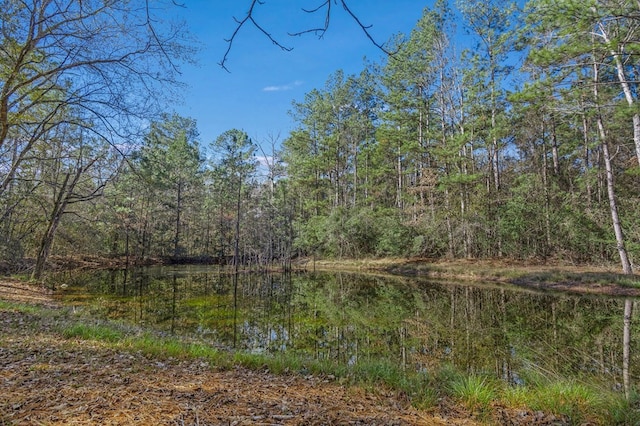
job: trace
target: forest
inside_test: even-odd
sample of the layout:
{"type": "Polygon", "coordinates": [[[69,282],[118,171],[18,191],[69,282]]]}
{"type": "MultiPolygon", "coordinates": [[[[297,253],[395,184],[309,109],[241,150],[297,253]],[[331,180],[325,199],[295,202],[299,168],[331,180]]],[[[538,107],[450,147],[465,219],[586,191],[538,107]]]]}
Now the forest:
{"type": "Polygon", "coordinates": [[[443,259],[468,258],[503,258],[526,262],[560,261],[578,264],[616,264],[627,274],[640,256],[640,117],[638,84],[640,69],[640,2],[627,0],[529,0],[524,6],[500,1],[439,1],[426,8],[410,34],[398,34],[383,45],[391,54],[378,62],[367,62],[356,76],[336,70],[322,86],[293,101],[290,114],[296,129],[282,139],[252,140],[244,131],[231,128],[212,141],[201,141],[196,121],[172,112],[163,100],[181,90],[176,64],[190,60],[194,51],[184,26],[165,25],[151,17],[142,2],[103,1],[0,0],[0,263],[7,269],[33,258],[32,277],[42,277],[48,257],[86,255],[125,258],[131,262],[149,258],[283,266],[302,258],[419,257],[443,259]],[[475,42],[471,49],[456,45],[455,25],[463,25],[475,42]]]}

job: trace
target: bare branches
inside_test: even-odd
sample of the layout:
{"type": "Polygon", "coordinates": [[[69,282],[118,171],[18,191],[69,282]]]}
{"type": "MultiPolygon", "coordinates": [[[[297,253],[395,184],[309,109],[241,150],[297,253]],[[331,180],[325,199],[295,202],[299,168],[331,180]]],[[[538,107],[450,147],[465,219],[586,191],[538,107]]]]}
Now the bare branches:
{"type": "MultiPolygon", "coordinates": [[[[157,44],[158,48],[169,64],[176,73],[180,74],[180,71],[178,67],[175,63],[172,57],[167,52],[165,48],[165,43],[159,38],[157,33],[154,27],[153,20],[150,13],[149,4],[149,0],[146,0],[145,5],[146,25],[153,39],[157,44]]],[[[184,7],[184,5],[179,5],[173,1],[173,4],[180,7],[184,7]]]]}
{"type": "MultiPolygon", "coordinates": [[[[263,27],[258,23],[254,17],[254,9],[256,5],[263,5],[265,1],[259,0],[252,0],[249,9],[245,17],[241,20],[234,18],[237,24],[230,38],[225,40],[228,44],[227,48],[222,59],[219,64],[222,68],[228,71],[226,65],[233,43],[243,26],[249,22],[259,30],[275,45],[286,51],[290,51],[293,49],[285,46],[276,39],[263,27]]],[[[332,14],[332,5],[337,4],[337,0],[324,0],[321,4],[314,8],[310,9],[301,8],[306,13],[312,14],[320,11],[324,11],[324,25],[306,29],[298,32],[288,33],[289,36],[300,36],[306,34],[312,33],[322,38],[329,28],[332,14]]],[[[370,31],[373,25],[365,25],[360,19],[349,7],[346,0],[339,0],[342,7],[361,29],[372,44],[387,55],[392,56],[398,51],[400,47],[393,51],[388,50],[383,44],[378,42],[373,36],[370,31]]]]}
{"type": "Polygon", "coordinates": [[[249,21],[277,46],[286,51],[291,51],[292,49],[285,46],[280,43],[268,32],[254,19],[253,14],[254,8],[256,4],[261,5],[265,3],[259,0],[252,0],[250,7],[245,17],[241,21],[234,17],[234,21],[238,24],[230,38],[225,40],[229,44],[223,58],[219,64],[225,70],[229,71],[226,66],[226,62],[234,41],[241,28],[249,21]]]}
{"type": "Polygon", "coordinates": [[[399,48],[394,51],[395,52],[390,52],[374,39],[369,31],[372,25],[366,26],[362,23],[356,15],[351,11],[347,5],[345,0],[340,0],[343,7],[352,18],[356,21],[367,37],[373,44],[387,55],[391,56],[397,52],[399,48]]]}
{"type": "Polygon", "coordinates": [[[327,0],[322,4],[317,7],[317,8],[309,10],[303,8],[302,10],[307,13],[314,13],[322,9],[322,8],[326,8],[324,26],[322,27],[308,29],[300,32],[293,33],[289,33],[289,35],[294,36],[299,36],[308,33],[314,33],[320,37],[321,39],[329,28],[331,13],[331,0],[327,0]]]}

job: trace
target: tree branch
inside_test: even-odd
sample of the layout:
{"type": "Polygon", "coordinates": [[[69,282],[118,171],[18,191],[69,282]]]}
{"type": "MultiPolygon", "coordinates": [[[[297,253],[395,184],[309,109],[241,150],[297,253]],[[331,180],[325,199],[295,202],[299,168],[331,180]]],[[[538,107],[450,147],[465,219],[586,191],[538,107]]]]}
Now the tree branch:
{"type": "Polygon", "coordinates": [[[393,53],[387,49],[381,44],[376,41],[368,30],[373,26],[371,25],[365,26],[356,15],[351,10],[347,5],[345,0],[340,0],[343,7],[347,12],[357,23],[363,31],[367,37],[372,43],[375,46],[389,56],[392,56],[400,50],[400,45],[393,53]]]}
{"type": "MultiPolygon", "coordinates": [[[[146,0],[145,5],[146,21],[146,25],[150,32],[153,39],[156,43],[161,52],[167,61],[167,62],[176,73],[181,74],[181,73],[178,67],[175,63],[173,59],[167,52],[162,41],[158,36],[155,29],[153,24],[153,20],[150,13],[149,6],[149,0],[146,0]]],[[[173,5],[179,6],[174,0],[173,5]]]]}
{"type": "Polygon", "coordinates": [[[272,43],[286,51],[291,51],[292,49],[283,45],[279,42],[268,32],[260,25],[257,22],[253,17],[254,6],[255,7],[257,3],[261,5],[265,3],[259,0],[252,0],[248,11],[245,17],[241,21],[234,17],[234,21],[238,24],[230,38],[224,40],[229,44],[219,65],[229,73],[229,69],[225,66],[234,41],[241,28],[249,21],[272,41],[272,43]]]}
{"type": "Polygon", "coordinates": [[[294,33],[289,33],[290,36],[299,36],[304,34],[311,33],[319,34],[319,38],[322,38],[328,29],[329,28],[331,12],[331,0],[326,0],[326,1],[314,9],[308,10],[303,8],[302,10],[307,13],[314,13],[320,10],[321,8],[326,7],[326,10],[324,27],[314,28],[294,33]]]}
{"type": "MultiPolygon", "coordinates": [[[[233,43],[241,29],[248,21],[264,34],[275,45],[286,51],[291,51],[293,48],[286,47],[277,40],[255,20],[253,14],[256,4],[261,5],[265,3],[260,0],[252,0],[249,9],[245,17],[241,20],[234,18],[237,24],[235,29],[230,38],[225,40],[228,44],[227,49],[224,54],[223,58],[219,64],[222,68],[229,72],[226,65],[233,43]]],[[[337,4],[337,0],[324,0],[321,4],[312,9],[301,8],[305,13],[315,13],[322,10],[325,10],[324,25],[320,27],[306,29],[298,32],[288,33],[289,36],[300,36],[305,34],[314,33],[321,39],[329,29],[332,11],[332,3],[337,4]]],[[[390,51],[375,39],[369,31],[372,25],[364,25],[358,17],[349,7],[346,0],[339,0],[343,8],[362,30],[372,44],[387,55],[392,57],[400,50],[401,45],[394,51],[390,51]]]]}

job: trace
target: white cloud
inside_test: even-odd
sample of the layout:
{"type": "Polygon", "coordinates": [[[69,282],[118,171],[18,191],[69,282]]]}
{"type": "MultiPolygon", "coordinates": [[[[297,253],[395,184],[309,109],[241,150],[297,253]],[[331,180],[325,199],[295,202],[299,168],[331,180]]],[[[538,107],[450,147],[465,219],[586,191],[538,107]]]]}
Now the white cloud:
{"type": "Polygon", "coordinates": [[[258,155],[256,158],[261,167],[269,167],[273,161],[273,157],[271,156],[258,155]]]}
{"type": "Polygon", "coordinates": [[[262,91],[269,92],[284,91],[291,90],[303,84],[303,82],[298,80],[295,81],[284,85],[279,85],[267,86],[262,89],[262,91]]]}

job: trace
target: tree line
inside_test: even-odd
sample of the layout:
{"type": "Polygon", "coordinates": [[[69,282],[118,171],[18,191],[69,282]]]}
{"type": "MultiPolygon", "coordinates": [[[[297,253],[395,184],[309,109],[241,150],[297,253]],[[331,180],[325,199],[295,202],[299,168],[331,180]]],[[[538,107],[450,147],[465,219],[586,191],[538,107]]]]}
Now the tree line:
{"type": "Polygon", "coordinates": [[[31,9],[22,2],[3,0],[0,105],[0,258],[10,263],[29,256],[37,259],[34,276],[41,275],[47,255],[84,253],[131,258],[166,257],[242,263],[287,265],[295,257],[416,256],[438,258],[509,258],[525,260],[559,260],[580,263],[617,263],[629,274],[639,253],[640,113],[638,106],[640,4],[633,1],[574,1],[530,0],[523,8],[497,1],[439,1],[425,10],[410,34],[398,34],[384,45],[391,54],[379,62],[365,63],[357,76],[336,70],[325,83],[292,104],[291,116],[296,128],[283,140],[252,141],[242,130],[231,129],[203,146],[194,120],[164,111],[160,104],[152,117],[148,112],[159,87],[176,86],[174,59],[189,57],[189,41],[178,36],[181,28],[169,25],[160,28],[147,9],[116,1],[57,2],[34,0],[31,9]],[[460,45],[456,24],[462,25],[474,44],[468,49],[460,45]],[[119,13],[128,13],[131,29],[116,24],[119,13]]]}

